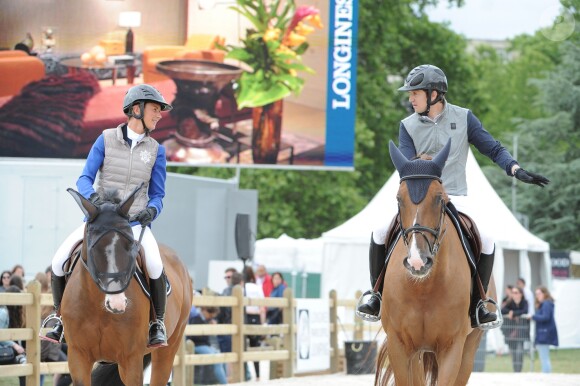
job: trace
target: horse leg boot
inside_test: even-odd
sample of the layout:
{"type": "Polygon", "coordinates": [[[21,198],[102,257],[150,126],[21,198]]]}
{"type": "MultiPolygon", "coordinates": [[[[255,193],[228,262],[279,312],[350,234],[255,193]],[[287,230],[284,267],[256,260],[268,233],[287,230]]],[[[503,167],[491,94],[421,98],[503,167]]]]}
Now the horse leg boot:
{"type": "Polygon", "coordinates": [[[164,323],[164,318],[165,314],[167,297],[165,274],[163,271],[159,278],[155,279],[150,279],[151,298],[153,303],[153,307],[155,312],[156,320],[150,323],[149,332],[149,338],[148,347],[156,347],[167,346],[167,340],[166,331],[164,323]]]}
{"type": "Polygon", "coordinates": [[[382,296],[382,283],[380,283],[379,289],[375,293],[374,289],[385,265],[386,253],[386,246],[383,244],[376,244],[371,234],[371,238],[369,252],[369,260],[370,276],[372,289],[364,294],[366,295],[371,294],[369,299],[366,303],[360,304],[357,308],[357,315],[365,320],[374,321],[378,321],[380,318],[380,311],[382,296]]]}
{"type": "MultiPolygon", "coordinates": [[[[66,281],[64,276],[58,276],[52,271],[51,278],[51,285],[52,289],[53,301],[55,312],[59,312],[61,303],[66,285],[66,281]]],[[[52,318],[56,320],[56,323],[52,330],[47,333],[46,336],[47,340],[59,343],[62,341],[63,333],[63,326],[60,317],[53,316],[52,318]]]]}
{"type": "MultiPolygon", "coordinates": [[[[483,298],[478,289],[476,284],[474,284],[471,301],[471,327],[476,328],[483,324],[490,323],[496,321],[497,316],[494,312],[490,312],[486,307],[484,301],[487,300],[483,298]],[[479,321],[478,325],[475,314],[477,313],[479,321]]],[[[486,254],[482,253],[477,264],[477,271],[481,280],[485,294],[487,291],[493,268],[495,250],[490,254],[486,254]]]]}

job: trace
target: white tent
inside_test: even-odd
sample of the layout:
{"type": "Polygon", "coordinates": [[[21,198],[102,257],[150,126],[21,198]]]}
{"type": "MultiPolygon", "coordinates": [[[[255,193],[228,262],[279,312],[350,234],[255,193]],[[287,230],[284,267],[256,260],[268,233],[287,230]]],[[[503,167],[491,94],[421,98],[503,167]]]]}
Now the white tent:
{"type": "MultiPolygon", "coordinates": [[[[467,163],[467,179],[469,195],[480,204],[478,212],[472,215],[491,231],[496,243],[494,274],[498,291],[501,296],[505,284],[515,284],[517,277],[523,277],[531,288],[541,284],[551,286],[551,269],[549,251],[549,244],[532,234],[521,225],[506,206],[485,177],[471,151],[467,163]]],[[[371,232],[379,226],[390,223],[397,210],[395,197],[399,187],[399,175],[395,172],[368,205],[359,213],[341,225],[323,234],[322,293],[335,289],[339,292],[339,297],[352,297],[356,290],[366,289],[370,286],[368,267],[368,251],[371,232]]]]}
{"type": "Polygon", "coordinates": [[[268,238],[256,241],[253,261],[255,265],[264,264],[270,272],[277,270],[283,271],[321,273],[322,271],[322,239],[295,239],[283,233],[278,239],[268,238]]]}

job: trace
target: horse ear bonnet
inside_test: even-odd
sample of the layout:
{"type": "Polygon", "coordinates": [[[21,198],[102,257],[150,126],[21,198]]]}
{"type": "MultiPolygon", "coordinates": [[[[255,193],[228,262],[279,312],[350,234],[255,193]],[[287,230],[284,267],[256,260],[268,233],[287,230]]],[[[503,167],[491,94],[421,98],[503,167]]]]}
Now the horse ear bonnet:
{"type": "MultiPolygon", "coordinates": [[[[440,178],[442,173],[442,169],[432,161],[417,159],[418,160],[409,161],[405,166],[402,171],[399,172],[401,178],[406,177],[423,175],[432,176],[440,178]]],[[[433,180],[428,178],[422,178],[418,179],[409,179],[405,180],[409,193],[411,199],[414,204],[418,204],[423,201],[433,180]]]]}
{"type": "MultiPolygon", "coordinates": [[[[441,178],[443,167],[448,155],[450,147],[450,139],[447,144],[433,160],[427,160],[417,159],[412,161],[408,160],[404,156],[391,140],[390,147],[391,157],[399,173],[401,179],[406,177],[421,176],[430,176],[436,178],[441,178]]],[[[406,182],[411,200],[414,204],[418,204],[423,201],[433,179],[429,178],[419,178],[415,179],[407,179],[403,182],[406,182]]]]}

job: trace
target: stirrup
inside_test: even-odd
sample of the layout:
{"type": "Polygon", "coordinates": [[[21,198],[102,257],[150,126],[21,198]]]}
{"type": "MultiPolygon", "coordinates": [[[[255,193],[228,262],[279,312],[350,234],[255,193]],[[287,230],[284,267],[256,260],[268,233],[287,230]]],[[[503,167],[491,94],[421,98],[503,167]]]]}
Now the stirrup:
{"type": "Polygon", "coordinates": [[[147,347],[150,348],[163,347],[168,345],[167,340],[168,339],[165,325],[163,321],[158,319],[157,320],[151,321],[150,320],[148,334],[151,330],[152,325],[159,325],[165,337],[165,342],[160,343],[152,345],[149,344],[149,341],[147,347]]]}
{"type": "Polygon", "coordinates": [[[62,343],[64,336],[64,330],[63,332],[60,337],[60,340],[56,340],[48,337],[46,335],[42,335],[42,329],[47,328],[46,326],[50,321],[55,320],[60,324],[63,328],[64,329],[63,322],[60,316],[55,312],[47,316],[42,323],[41,326],[40,330],[38,335],[41,340],[49,341],[55,343],[62,343]]]}
{"type": "Polygon", "coordinates": [[[496,311],[495,313],[497,317],[495,321],[486,323],[480,324],[479,319],[479,310],[487,304],[493,304],[499,312],[499,308],[497,305],[496,301],[488,297],[485,301],[480,299],[475,309],[475,319],[477,328],[484,330],[489,330],[497,328],[503,326],[503,317],[501,313],[496,311]]]}
{"type": "Polygon", "coordinates": [[[375,292],[371,290],[368,290],[364,293],[363,293],[359,299],[355,308],[355,314],[360,318],[366,321],[373,322],[380,321],[381,317],[382,305],[382,297],[379,292],[375,292]],[[360,306],[366,303],[368,303],[362,300],[369,295],[377,295],[380,301],[380,306],[379,311],[377,316],[372,315],[361,312],[358,310],[360,306]]]}

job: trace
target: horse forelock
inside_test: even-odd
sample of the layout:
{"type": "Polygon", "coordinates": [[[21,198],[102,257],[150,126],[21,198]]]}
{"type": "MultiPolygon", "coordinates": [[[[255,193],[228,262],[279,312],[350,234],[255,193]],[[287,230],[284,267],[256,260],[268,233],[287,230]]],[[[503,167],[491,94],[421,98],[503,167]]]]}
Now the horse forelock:
{"type": "Polygon", "coordinates": [[[118,191],[118,190],[110,188],[108,188],[104,190],[102,198],[105,202],[106,201],[116,204],[119,204],[122,200],[118,191]]]}

